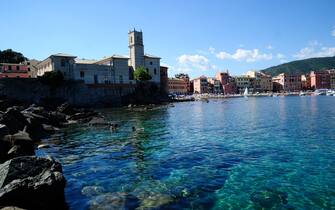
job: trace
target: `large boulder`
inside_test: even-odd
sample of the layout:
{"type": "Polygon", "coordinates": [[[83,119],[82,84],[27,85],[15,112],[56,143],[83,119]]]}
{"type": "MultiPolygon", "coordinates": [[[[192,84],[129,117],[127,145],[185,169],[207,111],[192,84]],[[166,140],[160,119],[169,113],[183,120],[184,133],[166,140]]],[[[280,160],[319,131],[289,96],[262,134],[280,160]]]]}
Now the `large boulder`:
{"type": "Polygon", "coordinates": [[[10,107],[12,108],[8,108],[6,112],[5,112],[0,120],[1,125],[2,124],[4,124],[8,127],[10,134],[14,134],[20,130],[24,130],[23,129],[28,123],[26,119],[19,109],[15,107],[10,107]]]}
{"type": "Polygon", "coordinates": [[[27,118],[28,124],[26,130],[30,137],[33,141],[40,141],[40,140],[48,135],[46,131],[44,129],[43,125],[45,122],[46,121],[39,119],[41,118],[35,117],[30,117],[32,118],[27,118]]]}
{"type": "Polygon", "coordinates": [[[64,190],[66,182],[62,172],[61,164],[51,159],[29,156],[19,157],[11,159],[0,165],[0,206],[16,206],[21,208],[32,209],[67,209],[64,197],[64,190]]]}
{"type": "Polygon", "coordinates": [[[67,103],[64,103],[58,107],[57,108],[57,112],[58,112],[68,115],[72,115],[76,113],[77,111],[67,103]]]}
{"type": "Polygon", "coordinates": [[[7,160],[8,152],[11,147],[11,143],[3,140],[4,136],[8,135],[9,133],[8,127],[6,125],[0,124],[0,163],[5,162],[3,161],[7,160]]]}
{"type": "Polygon", "coordinates": [[[7,159],[12,158],[20,156],[34,155],[35,153],[35,145],[33,141],[31,139],[28,133],[24,131],[19,131],[19,132],[13,135],[8,135],[3,138],[3,142],[7,142],[7,144],[9,144],[11,148],[10,149],[7,153],[7,159]]]}
{"type": "Polygon", "coordinates": [[[88,122],[94,117],[98,115],[98,113],[93,111],[87,111],[83,112],[77,113],[73,115],[72,115],[67,118],[68,121],[79,121],[86,122],[84,121],[88,122]]]}
{"type": "Polygon", "coordinates": [[[52,111],[54,112],[50,112],[49,115],[50,124],[57,127],[61,126],[63,123],[67,122],[66,117],[67,116],[63,113],[56,111],[52,111]]]}

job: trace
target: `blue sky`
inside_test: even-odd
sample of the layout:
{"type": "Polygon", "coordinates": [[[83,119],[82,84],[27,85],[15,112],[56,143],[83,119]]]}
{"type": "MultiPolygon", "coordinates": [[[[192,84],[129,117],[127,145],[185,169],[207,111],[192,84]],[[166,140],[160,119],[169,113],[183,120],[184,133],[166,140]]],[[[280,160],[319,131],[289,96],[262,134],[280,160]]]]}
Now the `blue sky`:
{"type": "Polygon", "coordinates": [[[62,52],[75,55],[80,58],[93,59],[99,59],[105,56],[115,54],[128,55],[128,30],[134,27],[143,31],[145,52],[162,57],[161,63],[170,67],[169,76],[179,72],[189,73],[191,77],[203,75],[214,76],[216,72],[228,69],[231,74],[238,75],[252,69],[257,70],[289,61],[311,57],[335,56],[335,0],[325,0],[312,1],[304,0],[230,0],[168,0],[164,1],[152,0],[124,0],[120,1],[84,0],[31,1],[25,0],[0,0],[0,50],[9,48],[21,52],[27,57],[41,60],[54,53],[62,52]]]}

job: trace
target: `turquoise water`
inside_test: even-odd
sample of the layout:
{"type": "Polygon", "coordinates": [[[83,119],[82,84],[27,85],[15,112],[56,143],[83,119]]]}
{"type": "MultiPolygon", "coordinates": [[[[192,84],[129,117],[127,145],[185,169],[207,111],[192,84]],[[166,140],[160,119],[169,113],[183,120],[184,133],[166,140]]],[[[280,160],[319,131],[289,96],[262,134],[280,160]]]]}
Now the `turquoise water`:
{"type": "Polygon", "coordinates": [[[53,156],[61,162],[67,179],[66,199],[71,209],[253,209],[335,209],[335,97],[320,96],[316,97],[270,97],[242,99],[212,100],[208,103],[200,102],[177,103],[174,107],[168,106],[153,110],[136,112],[125,109],[101,110],[105,118],[120,123],[120,129],[113,133],[102,127],[74,126],[66,129],[64,134],[49,140],[52,147],[41,151],[53,156]],[[132,126],[140,129],[136,132],[131,131],[132,126]]]}

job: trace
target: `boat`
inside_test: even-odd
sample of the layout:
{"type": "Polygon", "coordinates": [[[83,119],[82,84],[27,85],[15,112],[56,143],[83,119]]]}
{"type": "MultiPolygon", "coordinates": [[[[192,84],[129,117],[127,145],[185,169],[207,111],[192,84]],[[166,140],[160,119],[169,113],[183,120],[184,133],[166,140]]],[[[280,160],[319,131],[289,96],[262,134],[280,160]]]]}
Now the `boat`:
{"type": "Polygon", "coordinates": [[[248,88],[246,87],[243,95],[244,95],[245,98],[248,98],[248,88]]]}
{"type": "Polygon", "coordinates": [[[326,94],[328,90],[326,89],[318,89],[314,91],[314,95],[318,95],[316,96],[322,95],[326,95],[326,94]]]}
{"type": "Polygon", "coordinates": [[[307,93],[302,91],[300,91],[299,96],[306,96],[307,93]]]}
{"type": "Polygon", "coordinates": [[[334,96],[335,94],[335,90],[328,90],[326,94],[328,96],[334,96]]]}

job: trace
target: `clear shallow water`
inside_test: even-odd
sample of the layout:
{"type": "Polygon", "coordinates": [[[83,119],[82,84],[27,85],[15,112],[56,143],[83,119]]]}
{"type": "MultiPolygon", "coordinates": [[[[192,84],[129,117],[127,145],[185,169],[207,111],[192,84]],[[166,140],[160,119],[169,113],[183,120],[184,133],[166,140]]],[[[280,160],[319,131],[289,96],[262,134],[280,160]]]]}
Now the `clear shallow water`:
{"type": "Polygon", "coordinates": [[[168,107],[142,112],[132,112],[125,109],[102,110],[106,118],[119,123],[121,128],[115,134],[102,127],[75,126],[66,130],[64,135],[49,141],[53,148],[44,149],[42,153],[52,155],[62,163],[64,172],[67,179],[66,199],[71,209],[257,209],[335,209],[335,97],[318,96],[320,97],[277,97],[219,100],[212,100],[208,103],[202,102],[178,103],[173,107],[168,107]],[[131,132],[131,126],[145,129],[138,132],[131,132]]]}

